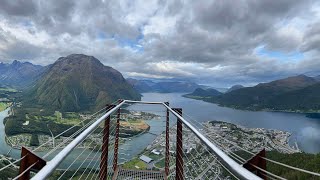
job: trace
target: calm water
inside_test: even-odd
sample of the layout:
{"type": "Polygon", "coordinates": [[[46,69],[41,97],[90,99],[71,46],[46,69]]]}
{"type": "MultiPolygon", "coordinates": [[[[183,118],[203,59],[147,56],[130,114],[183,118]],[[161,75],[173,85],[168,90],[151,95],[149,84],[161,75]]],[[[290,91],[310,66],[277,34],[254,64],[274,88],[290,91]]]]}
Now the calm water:
{"type": "Polygon", "coordinates": [[[5,140],[5,136],[3,120],[6,116],[8,116],[9,109],[5,109],[7,110],[0,112],[0,154],[6,154],[10,151],[11,149],[10,155],[10,156],[15,157],[20,157],[20,153],[21,153],[20,151],[13,149],[12,151],[11,148],[11,147],[6,144],[5,140]]]}
{"type": "MultiPolygon", "coordinates": [[[[292,143],[297,142],[300,149],[306,152],[315,153],[320,152],[320,120],[308,118],[302,114],[292,113],[270,112],[257,112],[237,110],[224,107],[220,107],[215,104],[204,102],[199,100],[195,100],[182,97],[180,93],[144,93],[142,100],[149,101],[169,101],[171,107],[179,107],[183,109],[183,113],[190,115],[199,122],[206,122],[212,120],[219,120],[229,122],[246,127],[257,128],[262,128],[284,130],[292,133],[290,140],[291,145],[292,143]]],[[[153,134],[147,133],[132,138],[124,144],[120,146],[119,153],[119,163],[130,159],[138,154],[151,143],[157,137],[154,134],[160,134],[164,129],[164,117],[160,117],[147,122],[151,127],[150,132],[153,134]]],[[[2,121],[5,116],[7,116],[8,110],[0,112],[0,154],[6,154],[11,149],[5,142],[4,127],[2,121]]],[[[155,105],[134,105],[129,107],[129,109],[136,110],[146,110],[155,111],[156,114],[165,115],[163,107],[155,105]]],[[[63,168],[68,164],[82,152],[82,149],[76,149],[64,162],[60,167],[63,168]]],[[[20,157],[20,150],[12,150],[10,156],[17,158],[20,157]]],[[[86,151],[83,155],[84,158],[90,151],[86,151]]],[[[99,159],[101,153],[98,153],[95,158],[99,159]]]]}
{"type": "Polygon", "coordinates": [[[291,145],[296,141],[300,149],[306,152],[312,153],[316,153],[320,152],[320,119],[314,119],[308,118],[303,114],[275,112],[257,112],[238,110],[219,106],[215,104],[209,103],[202,101],[182,97],[180,93],[144,93],[142,100],[159,101],[169,101],[171,107],[181,107],[185,113],[191,115],[196,120],[200,122],[205,122],[211,120],[220,120],[251,128],[262,128],[284,130],[292,133],[290,140],[291,145]]]}

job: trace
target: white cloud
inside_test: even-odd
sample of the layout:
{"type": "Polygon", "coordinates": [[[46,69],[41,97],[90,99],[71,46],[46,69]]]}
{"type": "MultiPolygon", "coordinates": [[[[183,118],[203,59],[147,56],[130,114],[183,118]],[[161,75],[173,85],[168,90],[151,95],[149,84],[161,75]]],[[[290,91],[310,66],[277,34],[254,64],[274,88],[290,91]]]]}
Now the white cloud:
{"type": "Polygon", "coordinates": [[[82,53],[95,56],[107,65],[112,66],[128,76],[160,78],[186,78],[207,84],[213,83],[222,84],[229,86],[233,83],[242,83],[249,84],[307,72],[319,72],[320,62],[317,58],[320,53],[319,45],[320,41],[319,33],[320,3],[312,1],[294,1],[290,0],[276,1],[267,1],[245,0],[238,1],[228,0],[221,1],[213,0],[201,0],[197,1],[185,0],[152,0],[148,1],[114,0],[109,1],[95,0],[68,1],[38,0],[22,1],[18,3],[12,3],[8,0],[0,0],[0,59],[4,61],[11,61],[15,59],[27,59],[34,63],[46,65],[53,62],[61,56],[65,56],[72,53],[82,53]],[[258,56],[257,53],[262,46],[266,49],[287,54],[294,52],[303,53],[305,58],[298,62],[288,60],[284,62],[264,56],[258,56]]]}

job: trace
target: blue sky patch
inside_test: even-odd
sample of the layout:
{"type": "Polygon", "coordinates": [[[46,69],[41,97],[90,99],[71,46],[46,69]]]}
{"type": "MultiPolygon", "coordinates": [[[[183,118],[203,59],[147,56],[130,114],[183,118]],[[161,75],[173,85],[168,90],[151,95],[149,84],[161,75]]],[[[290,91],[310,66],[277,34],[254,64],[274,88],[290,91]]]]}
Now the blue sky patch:
{"type": "Polygon", "coordinates": [[[107,37],[107,36],[103,31],[99,31],[96,36],[97,39],[101,40],[105,40],[107,37]]]}
{"type": "Polygon", "coordinates": [[[143,39],[143,35],[141,33],[137,38],[133,39],[122,38],[118,36],[114,36],[114,39],[121,45],[119,46],[125,47],[129,47],[137,52],[143,52],[144,48],[143,50],[143,46],[138,42],[143,39]]]}
{"type": "Polygon", "coordinates": [[[259,56],[265,57],[273,59],[275,59],[283,61],[298,61],[304,59],[304,54],[298,51],[286,52],[276,51],[268,50],[264,47],[266,46],[260,46],[255,49],[255,53],[259,56]]]}

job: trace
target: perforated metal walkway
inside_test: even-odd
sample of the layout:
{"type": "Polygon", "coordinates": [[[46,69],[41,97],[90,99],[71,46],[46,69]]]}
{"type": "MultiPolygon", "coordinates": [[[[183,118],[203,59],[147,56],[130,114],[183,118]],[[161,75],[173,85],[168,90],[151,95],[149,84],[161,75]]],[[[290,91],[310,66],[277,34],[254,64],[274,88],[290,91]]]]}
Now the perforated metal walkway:
{"type": "Polygon", "coordinates": [[[167,179],[165,173],[161,171],[144,170],[140,170],[124,169],[120,167],[118,167],[114,174],[113,178],[111,179],[116,180],[165,180],[167,179]]]}

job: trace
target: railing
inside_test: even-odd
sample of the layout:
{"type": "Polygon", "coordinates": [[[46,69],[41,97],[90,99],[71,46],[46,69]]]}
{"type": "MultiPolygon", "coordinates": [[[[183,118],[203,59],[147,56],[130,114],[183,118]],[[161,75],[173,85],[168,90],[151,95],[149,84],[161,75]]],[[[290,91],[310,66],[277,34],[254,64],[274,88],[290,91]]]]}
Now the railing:
{"type": "MultiPolygon", "coordinates": [[[[78,123],[57,135],[47,142],[32,150],[24,149],[19,160],[13,163],[21,162],[19,175],[14,179],[29,179],[30,175],[31,170],[34,169],[40,170],[35,174],[31,174],[33,180],[50,178],[54,175],[55,179],[107,179],[124,177],[152,179],[257,179],[285,179],[266,170],[266,163],[267,161],[287,168],[309,174],[316,177],[320,177],[319,173],[313,172],[288,165],[269,159],[265,157],[265,152],[261,146],[261,152],[252,152],[225,138],[213,131],[208,131],[214,134],[215,139],[209,136],[205,125],[198,122],[180,108],[171,108],[167,102],[151,102],[124,100],[120,100],[116,103],[110,104],[105,108],[105,112],[99,111],[89,118],[78,123]],[[151,128],[158,128],[160,132],[148,132],[147,130],[133,136],[128,134],[120,125],[120,123],[127,123],[131,129],[130,120],[130,116],[141,116],[141,113],[133,113],[136,112],[146,112],[155,113],[159,120],[152,123],[151,128]],[[140,151],[149,152],[158,147],[162,147],[161,157],[152,163],[144,163],[152,168],[144,167],[133,167],[134,169],[125,168],[135,160],[139,161],[140,151]],[[139,139],[144,132],[144,137],[151,136],[153,141],[148,142],[140,141],[139,144],[130,145],[130,140],[139,139]],[[234,147],[250,154],[250,158],[246,158],[233,151],[234,147]],[[138,148],[139,152],[135,152],[128,158],[125,150],[129,151],[138,148]],[[47,145],[52,143],[53,147],[43,152],[37,152],[47,145]],[[66,136],[65,133],[76,127],[71,135],[66,136]],[[150,105],[158,108],[148,109],[150,105]],[[55,144],[52,141],[57,140],[55,144]]],[[[0,172],[10,166],[10,164],[0,169],[0,172]]]]}
{"type": "MultiPolygon", "coordinates": [[[[188,128],[213,152],[222,163],[228,169],[237,177],[241,179],[261,179],[240,165],[228,156],[222,151],[218,148],[204,136],[194,127],[188,122],[179,114],[163,102],[152,102],[134,101],[124,100],[110,110],[95,122],[92,124],[84,131],[79,135],[68,145],[61,151],[38,172],[32,179],[38,180],[39,179],[45,179],[51,175],[59,165],[77,145],[78,145],[93,131],[98,127],[100,123],[104,121],[108,117],[126,103],[130,103],[153,104],[157,104],[162,105],[174,115],[178,118],[178,122],[179,132],[182,128],[182,124],[188,128]]],[[[181,146],[179,150],[178,148],[177,156],[182,156],[182,148],[181,146]]],[[[182,168],[183,164],[179,165],[180,161],[177,161],[178,166],[176,167],[182,168]]],[[[182,137],[182,134],[178,135],[178,136],[182,137]]],[[[178,169],[179,172],[181,169],[178,169]]]]}

